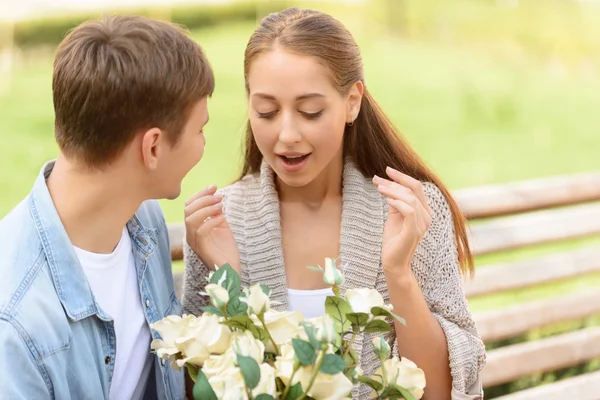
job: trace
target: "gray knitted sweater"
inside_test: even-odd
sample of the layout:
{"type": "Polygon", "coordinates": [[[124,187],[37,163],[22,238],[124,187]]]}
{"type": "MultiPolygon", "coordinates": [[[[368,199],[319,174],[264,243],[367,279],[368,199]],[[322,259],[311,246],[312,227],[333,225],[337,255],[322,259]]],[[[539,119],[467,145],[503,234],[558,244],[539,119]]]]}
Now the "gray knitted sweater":
{"type": "MultiPolygon", "coordinates": [[[[459,270],[457,250],[451,211],[441,191],[433,184],[425,183],[424,188],[428,203],[433,211],[432,224],[419,245],[412,261],[412,268],[429,308],[440,324],[447,338],[453,386],[452,400],[483,399],[479,374],[485,363],[485,349],[467,306],[459,270]]],[[[249,176],[222,190],[225,214],[239,248],[242,270],[242,285],[246,287],[258,282],[268,285],[272,292],[271,298],[281,303],[273,308],[277,310],[288,310],[287,288],[281,239],[279,204],[272,169],[263,161],[260,173],[249,176]]],[[[381,264],[382,235],[388,207],[383,197],[369,179],[365,178],[352,162],[347,161],[344,168],[342,219],[340,243],[340,265],[348,264],[344,271],[345,281],[341,289],[364,287],[376,288],[388,304],[390,296],[381,264]]],[[[209,271],[186,243],[184,253],[185,267],[183,305],[185,314],[200,314],[200,307],[208,304],[208,298],[199,294],[207,283],[205,278],[209,271]]],[[[366,375],[370,375],[381,365],[372,350],[371,339],[375,334],[366,334],[356,339],[354,346],[360,358],[360,365],[366,375]]],[[[369,388],[364,385],[354,388],[353,399],[369,399],[369,388]]],[[[397,355],[398,348],[393,330],[385,335],[397,355]]]]}

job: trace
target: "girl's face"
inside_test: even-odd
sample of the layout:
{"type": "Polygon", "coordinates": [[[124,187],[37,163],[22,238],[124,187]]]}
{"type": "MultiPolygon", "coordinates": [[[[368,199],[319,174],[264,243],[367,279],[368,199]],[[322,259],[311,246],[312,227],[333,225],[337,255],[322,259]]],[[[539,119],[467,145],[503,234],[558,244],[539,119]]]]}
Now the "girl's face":
{"type": "Polygon", "coordinates": [[[332,84],[330,72],[314,58],[292,54],[279,49],[263,54],[253,61],[248,74],[249,102],[249,119],[255,141],[264,158],[282,181],[287,185],[297,187],[305,186],[326,173],[330,166],[337,169],[342,162],[343,140],[345,124],[354,120],[360,108],[360,102],[363,85],[359,82],[353,86],[347,95],[341,95],[332,84]]]}

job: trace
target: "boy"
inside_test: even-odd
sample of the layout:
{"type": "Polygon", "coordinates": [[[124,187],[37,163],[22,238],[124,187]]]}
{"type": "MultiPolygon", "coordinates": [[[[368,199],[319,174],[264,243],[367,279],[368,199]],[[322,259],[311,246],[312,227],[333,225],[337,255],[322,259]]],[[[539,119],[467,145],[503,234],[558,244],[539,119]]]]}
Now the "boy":
{"type": "Polygon", "coordinates": [[[154,199],[178,197],[182,179],[202,157],[205,141],[202,130],[208,120],[207,101],[214,89],[213,73],[200,47],[173,25],[136,16],[121,16],[86,22],[74,29],[60,44],[55,58],[52,84],[55,115],[55,135],[60,152],[56,160],[44,165],[28,197],[0,222],[0,394],[6,399],[181,399],[185,398],[183,374],[173,370],[150,352],[150,342],[158,336],[148,326],[169,314],[181,314],[181,306],[174,293],[167,230],[160,208],[154,199]]]}

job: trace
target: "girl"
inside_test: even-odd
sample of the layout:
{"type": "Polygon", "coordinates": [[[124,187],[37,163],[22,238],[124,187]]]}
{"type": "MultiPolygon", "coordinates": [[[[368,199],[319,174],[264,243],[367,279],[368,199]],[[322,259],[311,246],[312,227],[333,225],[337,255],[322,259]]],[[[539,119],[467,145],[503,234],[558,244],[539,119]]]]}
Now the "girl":
{"type": "MultiPolygon", "coordinates": [[[[446,188],[403,139],[373,99],[365,84],[361,54],[352,36],[340,22],[321,12],[292,8],[266,17],[250,38],[245,54],[244,71],[249,113],[244,164],[240,180],[218,192],[214,186],[202,190],[186,202],[186,268],[183,305],[186,313],[196,314],[209,300],[201,295],[211,266],[229,263],[241,274],[244,287],[257,282],[268,284],[280,310],[299,310],[307,317],[324,314],[324,298],[332,293],[324,286],[322,274],[305,268],[338,255],[346,277],[342,288],[375,287],[407,323],[406,327],[396,322],[394,330],[386,335],[395,352],[414,361],[426,373],[426,399],[483,399],[479,374],[485,363],[485,351],[472,318],[461,285],[461,273],[472,272],[473,262],[461,213],[446,188]]],[[[369,376],[378,366],[368,334],[354,341],[363,371],[369,376]]],[[[370,389],[364,385],[354,390],[353,398],[368,399],[370,389]]]]}

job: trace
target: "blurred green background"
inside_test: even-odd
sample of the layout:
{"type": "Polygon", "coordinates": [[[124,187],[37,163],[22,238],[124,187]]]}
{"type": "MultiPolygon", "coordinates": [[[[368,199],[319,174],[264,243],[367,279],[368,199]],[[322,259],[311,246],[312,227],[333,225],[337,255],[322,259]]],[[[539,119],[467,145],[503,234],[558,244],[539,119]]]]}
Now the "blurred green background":
{"type": "MultiPolygon", "coordinates": [[[[209,184],[225,185],[233,181],[239,172],[246,104],[243,88],[243,51],[258,18],[291,4],[315,8],[331,13],[345,23],[360,44],[365,62],[366,83],[377,100],[417,150],[452,189],[600,169],[600,3],[559,0],[379,0],[355,1],[294,1],[225,2],[221,5],[196,5],[184,7],[151,7],[133,11],[186,24],[208,55],[216,75],[216,91],[209,103],[210,122],[205,130],[207,143],[204,159],[186,177],[180,199],[161,202],[168,223],[180,223],[183,218],[184,200],[209,184]]],[[[58,154],[53,135],[51,84],[53,50],[64,31],[81,20],[99,16],[99,12],[48,17],[2,25],[0,48],[4,48],[0,76],[0,163],[0,218],[26,196],[42,164],[58,154]]],[[[473,300],[470,307],[476,311],[542,298],[600,284],[599,274],[473,300]]],[[[486,391],[487,398],[600,367],[599,360],[552,374],[540,374],[486,391]]],[[[600,322],[595,318],[541,329],[511,342],[525,340],[600,322]]],[[[477,260],[478,265],[510,258],[525,257],[557,249],[557,244],[477,260]]],[[[561,244],[565,249],[600,240],[594,238],[561,244]]]]}

